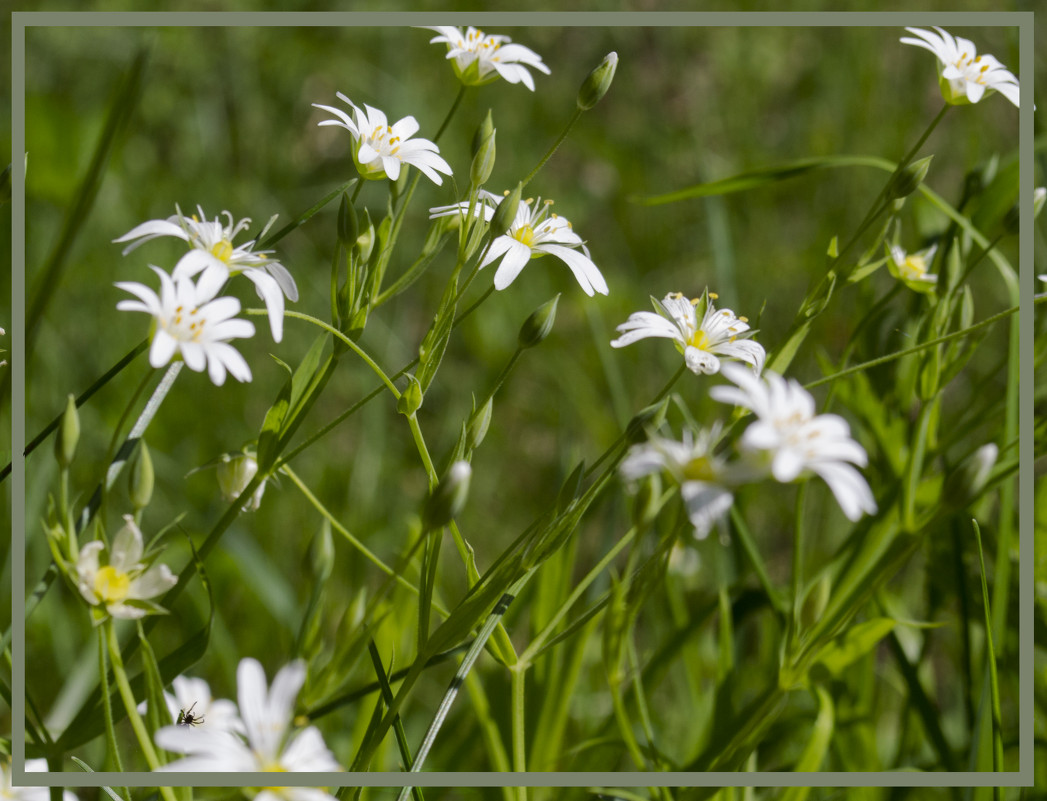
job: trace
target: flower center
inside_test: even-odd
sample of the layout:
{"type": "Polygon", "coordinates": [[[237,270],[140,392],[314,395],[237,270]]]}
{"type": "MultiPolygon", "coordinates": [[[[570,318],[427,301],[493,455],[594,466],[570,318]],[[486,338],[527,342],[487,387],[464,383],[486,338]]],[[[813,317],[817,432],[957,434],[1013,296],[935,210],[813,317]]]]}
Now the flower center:
{"type": "Polygon", "coordinates": [[[94,592],[100,598],[101,602],[107,604],[122,601],[128,594],[130,586],[130,578],[127,573],[122,572],[111,566],[104,566],[97,571],[94,582],[94,592]]]}
{"type": "Polygon", "coordinates": [[[224,263],[228,265],[234,249],[231,243],[228,239],[222,239],[213,245],[210,250],[210,253],[224,263]]]}
{"type": "Polygon", "coordinates": [[[709,351],[712,344],[712,342],[704,330],[699,329],[692,335],[688,341],[688,345],[700,350],[709,351]]]}
{"type": "Polygon", "coordinates": [[[712,481],[716,479],[716,474],[711,461],[707,456],[704,456],[693,459],[684,466],[683,473],[685,480],[696,481],[712,481]]]}
{"type": "Polygon", "coordinates": [[[922,278],[926,273],[926,265],[924,257],[916,255],[909,255],[899,268],[899,272],[907,279],[913,280],[922,278]]]}
{"type": "Polygon", "coordinates": [[[206,318],[198,317],[199,309],[195,308],[186,311],[182,305],[175,309],[175,313],[169,321],[161,321],[166,331],[174,338],[181,341],[197,341],[205,329],[206,325],[206,318]]]}
{"type": "Polygon", "coordinates": [[[530,225],[525,225],[512,233],[513,237],[528,247],[530,248],[535,237],[535,233],[534,228],[530,225]]]}

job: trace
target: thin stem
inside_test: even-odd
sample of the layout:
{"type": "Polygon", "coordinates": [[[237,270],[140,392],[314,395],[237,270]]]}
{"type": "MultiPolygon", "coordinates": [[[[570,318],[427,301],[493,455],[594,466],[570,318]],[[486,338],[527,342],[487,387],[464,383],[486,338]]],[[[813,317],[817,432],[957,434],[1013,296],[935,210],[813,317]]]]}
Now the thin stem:
{"type": "Polygon", "coordinates": [[[452,105],[436,133],[431,141],[435,144],[445,131],[467,92],[467,86],[463,84],[460,88],[452,105]]]}
{"type": "MultiPolygon", "coordinates": [[[[525,712],[526,667],[518,665],[510,671],[510,678],[512,705],[511,709],[513,770],[519,772],[526,772],[526,725],[525,712]]],[[[526,788],[520,786],[517,790],[517,801],[526,801],[526,788]]]]}
{"type": "Polygon", "coordinates": [[[573,126],[583,113],[581,109],[576,108],[572,116],[559,136],[539,162],[531,171],[522,182],[522,186],[526,186],[551,157],[566,138],[573,126]]]}
{"type": "MultiPolygon", "coordinates": [[[[159,769],[160,765],[148,733],[137,711],[137,705],[124,669],[119,643],[116,637],[112,617],[103,623],[108,644],[109,655],[113,665],[113,671],[128,717],[150,769],[155,771],[159,769]]],[[[158,787],[165,801],[177,801],[170,787],[158,787]]]]}
{"type": "Polygon", "coordinates": [[[102,692],[102,703],[106,734],[107,749],[112,756],[114,765],[117,771],[122,772],[123,767],[115,737],[115,731],[108,684],[106,678],[108,671],[106,653],[106,640],[104,628],[98,628],[99,656],[99,667],[100,685],[102,692]]]}
{"type": "MultiPolygon", "coordinates": [[[[323,517],[328,520],[334,529],[339,533],[355,548],[377,567],[387,575],[394,578],[405,588],[417,595],[420,590],[386,564],[346,529],[311,491],[294,471],[289,467],[285,465],[280,469],[296,485],[306,498],[323,517]]],[[[433,605],[445,618],[450,614],[441,606],[434,601],[433,605]]]]}

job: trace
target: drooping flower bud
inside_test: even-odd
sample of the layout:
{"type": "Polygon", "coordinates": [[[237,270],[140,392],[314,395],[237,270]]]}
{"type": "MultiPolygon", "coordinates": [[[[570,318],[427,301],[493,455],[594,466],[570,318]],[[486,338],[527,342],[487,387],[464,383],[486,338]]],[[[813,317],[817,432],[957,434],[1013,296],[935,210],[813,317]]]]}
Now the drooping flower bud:
{"type": "Polygon", "coordinates": [[[410,416],[422,405],[423,399],[423,393],[421,385],[419,381],[414,375],[409,374],[407,376],[409,383],[407,387],[403,392],[397,402],[397,411],[406,416],[410,416]]]}
{"type": "Polygon", "coordinates": [[[496,131],[492,130],[476,152],[473,158],[470,169],[470,179],[472,186],[477,187],[482,186],[489,179],[494,167],[496,154],[495,139],[496,131]]]}
{"type": "Polygon", "coordinates": [[[481,444],[485,437],[492,417],[493,405],[493,397],[489,397],[485,404],[479,409],[474,411],[469,420],[467,430],[467,445],[470,450],[475,449],[481,444]]]}
{"type": "Polygon", "coordinates": [[[550,333],[555,321],[557,305],[560,296],[559,292],[555,297],[540,306],[526,319],[521,327],[518,337],[518,344],[521,349],[533,347],[543,341],[550,333]]]}
{"type": "Polygon", "coordinates": [[[618,54],[612,50],[603,60],[586,78],[580,88],[577,97],[577,107],[583,111],[587,111],[596,105],[606,93],[610,87],[614,77],[618,61],[618,54]]]}
{"type": "Polygon", "coordinates": [[[915,191],[926,177],[933,155],[913,162],[908,165],[901,171],[892,177],[887,190],[888,199],[898,199],[907,197],[915,191]]]}
{"type": "Polygon", "coordinates": [[[492,112],[488,109],[487,114],[475,131],[471,144],[471,155],[475,157],[486,140],[494,131],[492,112]]]}
{"type": "MultiPolygon", "coordinates": [[[[245,452],[236,454],[223,454],[222,460],[217,469],[217,477],[224,501],[233,501],[242,493],[255,476],[258,470],[258,464],[254,455],[245,452]]],[[[258,509],[265,489],[265,480],[258,485],[252,496],[243,506],[243,511],[254,511],[258,509]]]]}
{"type": "Polygon", "coordinates": [[[452,464],[443,478],[429,497],[424,508],[422,518],[424,530],[431,530],[447,524],[463,510],[467,498],[471,474],[471,465],[463,459],[452,464]]]}

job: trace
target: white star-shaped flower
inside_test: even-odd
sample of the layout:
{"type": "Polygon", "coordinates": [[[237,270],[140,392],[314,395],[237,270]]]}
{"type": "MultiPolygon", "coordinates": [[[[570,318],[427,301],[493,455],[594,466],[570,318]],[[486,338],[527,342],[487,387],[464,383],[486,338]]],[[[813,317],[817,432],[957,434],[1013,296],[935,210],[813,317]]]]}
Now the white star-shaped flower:
{"type": "Polygon", "coordinates": [[[217,385],[224,383],[226,370],[241,382],[251,381],[251,371],[245,360],[227,341],[252,336],[255,330],[252,322],[234,318],[240,310],[240,301],[232,297],[213,298],[219,286],[207,283],[204,278],[196,285],[191,278],[184,276],[174,279],[156,266],[151,268],[160,276],[161,292],[159,296],[147,286],[134,282],[116,282],[116,286],[135,295],[139,300],[122,300],[117,305],[118,310],[141,311],[153,315],[156,325],[149,356],[152,367],[165,366],[177,352],[191,369],[199,373],[207,367],[212,382],[217,385]]]}
{"type": "Polygon", "coordinates": [[[738,386],[719,386],[709,389],[714,399],[752,410],[758,419],[747,427],[740,440],[740,448],[763,459],[776,480],[786,484],[814,472],[827,483],[848,520],[857,521],[863,513],[874,513],[877,507],[868,484],[853,465],[866,466],[867,456],[862,446],[851,438],[848,423],[836,414],[815,414],[814,398],[796,381],[768,371],[760,378],[739,365],[729,363],[722,366],[723,375],[738,386]]]}
{"type": "MultiPolygon", "coordinates": [[[[218,217],[208,222],[202,208],[198,207],[199,216],[185,217],[181,211],[165,220],[158,219],[144,222],[113,242],[117,243],[135,240],[123,251],[125,255],[147,241],[162,236],[174,236],[187,242],[192,250],[177,263],[173,277],[193,276],[202,271],[201,282],[205,291],[210,291],[213,298],[229,278],[242,273],[255,285],[257,294],[265,302],[274,341],[281,342],[284,310],[284,295],[293,302],[298,300],[298,291],[293,278],[284,266],[268,256],[272,251],[254,251],[255,239],[234,247],[233,238],[250,225],[250,217],[235,223],[230,211],[223,211],[227,221],[224,225],[218,217]]],[[[277,217],[274,216],[259,235],[261,239],[277,217]]]]}
{"type": "MultiPolygon", "coordinates": [[[[246,658],[240,661],[237,673],[239,711],[243,726],[242,734],[175,725],[162,728],[156,732],[155,741],[161,748],[188,756],[160,767],[164,771],[312,772],[328,772],[341,770],[316,727],[310,726],[299,732],[291,733],[296,698],[305,680],[306,670],[304,662],[297,660],[282,668],[268,689],[264,670],[257,660],[246,658]]],[[[295,787],[266,787],[255,796],[256,801],[328,801],[333,798],[321,788],[295,787]]]]}
{"type": "MultiPolygon", "coordinates": [[[[530,260],[547,254],[555,256],[567,265],[586,294],[593,297],[595,291],[607,296],[609,289],[600,271],[590,257],[585,243],[573,230],[568,219],[550,211],[551,199],[542,203],[540,198],[523,200],[518,206],[515,218],[506,233],[494,239],[479,267],[483,268],[494,261],[502,259],[494,276],[494,287],[499,290],[505,289],[513,282],[530,260]]],[[[505,198],[481,189],[478,194],[481,202],[476,204],[475,213],[489,221],[493,218],[495,209],[505,198]]],[[[468,213],[469,201],[430,209],[430,218],[468,213]]]]}
{"type": "Polygon", "coordinates": [[[633,481],[653,473],[668,472],[678,485],[697,539],[704,539],[716,523],[726,515],[733,502],[733,494],[728,487],[740,478],[732,467],[712,452],[719,435],[719,426],[703,431],[694,436],[690,430],[684,430],[682,442],[654,435],[645,443],[632,446],[619,468],[624,480],[633,481]]]}
{"type": "Polygon", "coordinates": [[[939,61],[939,81],[944,98],[950,104],[977,103],[980,99],[993,91],[998,91],[1017,107],[1019,103],[1019,87],[1017,78],[994,57],[988,54],[978,55],[975,45],[970,41],[961,37],[954,37],[936,25],[937,34],[923,29],[907,27],[907,31],[919,38],[901,37],[900,42],[917,46],[935,54],[939,61]]]}
{"type": "Polygon", "coordinates": [[[437,185],[443,184],[439,173],[452,175],[451,166],[439,155],[439,148],[431,141],[411,138],[421,127],[413,116],[407,116],[390,126],[385,113],[368,105],[361,109],[339,91],[336,96],[352,108],[354,117],[338,108],[313,103],[312,106],[333,113],[338,119],[320,121],[319,126],[337,126],[347,129],[354,140],[353,153],[354,161],[362,177],[375,180],[388,178],[393,181],[398,179],[402,165],[415,166],[437,185]]]}
{"type": "Polygon", "coordinates": [[[890,272],[893,276],[915,291],[923,293],[931,292],[937,284],[938,276],[927,272],[928,266],[933,260],[937,245],[913,254],[908,254],[899,245],[889,245],[887,265],[890,272]]]}
{"type": "MultiPolygon", "coordinates": [[[[91,606],[103,607],[106,613],[115,618],[137,619],[151,613],[160,613],[165,610],[146,599],[159,595],[176,585],[177,579],[166,565],[143,561],[143,540],[141,532],[130,515],[125,515],[125,524],[116,535],[107,554],[107,564],[101,565],[100,556],[106,545],[100,540],[89,541],[81,548],[76,567],[79,592],[91,606]]],[[[101,614],[96,623],[106,618],[101,614]]]]}
{"type": "Polygon", "coordinates": [[[538,54],[528,48],[518,44],[511,44],[510,37],[502,35],[485,35],[482,31],[470,26],[464,34],[459,28],[450,26],[425,26],[439,33],[429,43],[445,43],[447,47],[447,59],[452,60],[455,73],[463,84],[479,86],[495,81],[500,77],[512,84],[522,83],[532,91],[536,88],[528,67],[550,75],[549,69],[538,54]]]}
{"type": "Polygon", "coordinates": [[[712,301],[717,295],[706,292],[699,298],[690,301],[680,293],[668,293],[662,301],[650,298],[659,314],[644,311],[632,313],[626,322],[616,328],[623,335],[609,344],[616,348],[624,347],[642,338],[657,337],[673,339],[677,348],[684,356],[687,367],[696,374],[714,374],[720,370],[721,363],[717,356],[741,360],[751,365],[757,376],[762,369],[766,355],[763,346],[748,339],[753,333],[745,317],[737,317],[730,309],[716,309],[712,301]]]}

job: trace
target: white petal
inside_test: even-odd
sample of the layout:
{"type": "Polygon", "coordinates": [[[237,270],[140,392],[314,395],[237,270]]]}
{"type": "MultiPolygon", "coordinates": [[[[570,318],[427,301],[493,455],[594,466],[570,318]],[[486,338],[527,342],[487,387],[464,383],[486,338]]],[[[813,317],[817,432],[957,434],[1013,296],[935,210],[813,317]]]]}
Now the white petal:
{"type": "Polygon", "coordinates": [[[263,299],[267,308],[272,335],[275,342],[280,342],[282,338],[284,311],[284,294],[276,279],[267,273],[253,269],[243,274],[254,283],[259,296],[263,299]]]}
{"type": "Polygon", "coordinates": [[[497,290],[502,290],[509,286],[516,278],[530,259],[532,249],[514,239],[508,237],[509,247],[496,272],[494,279],[494,285],[497,290]]]}

